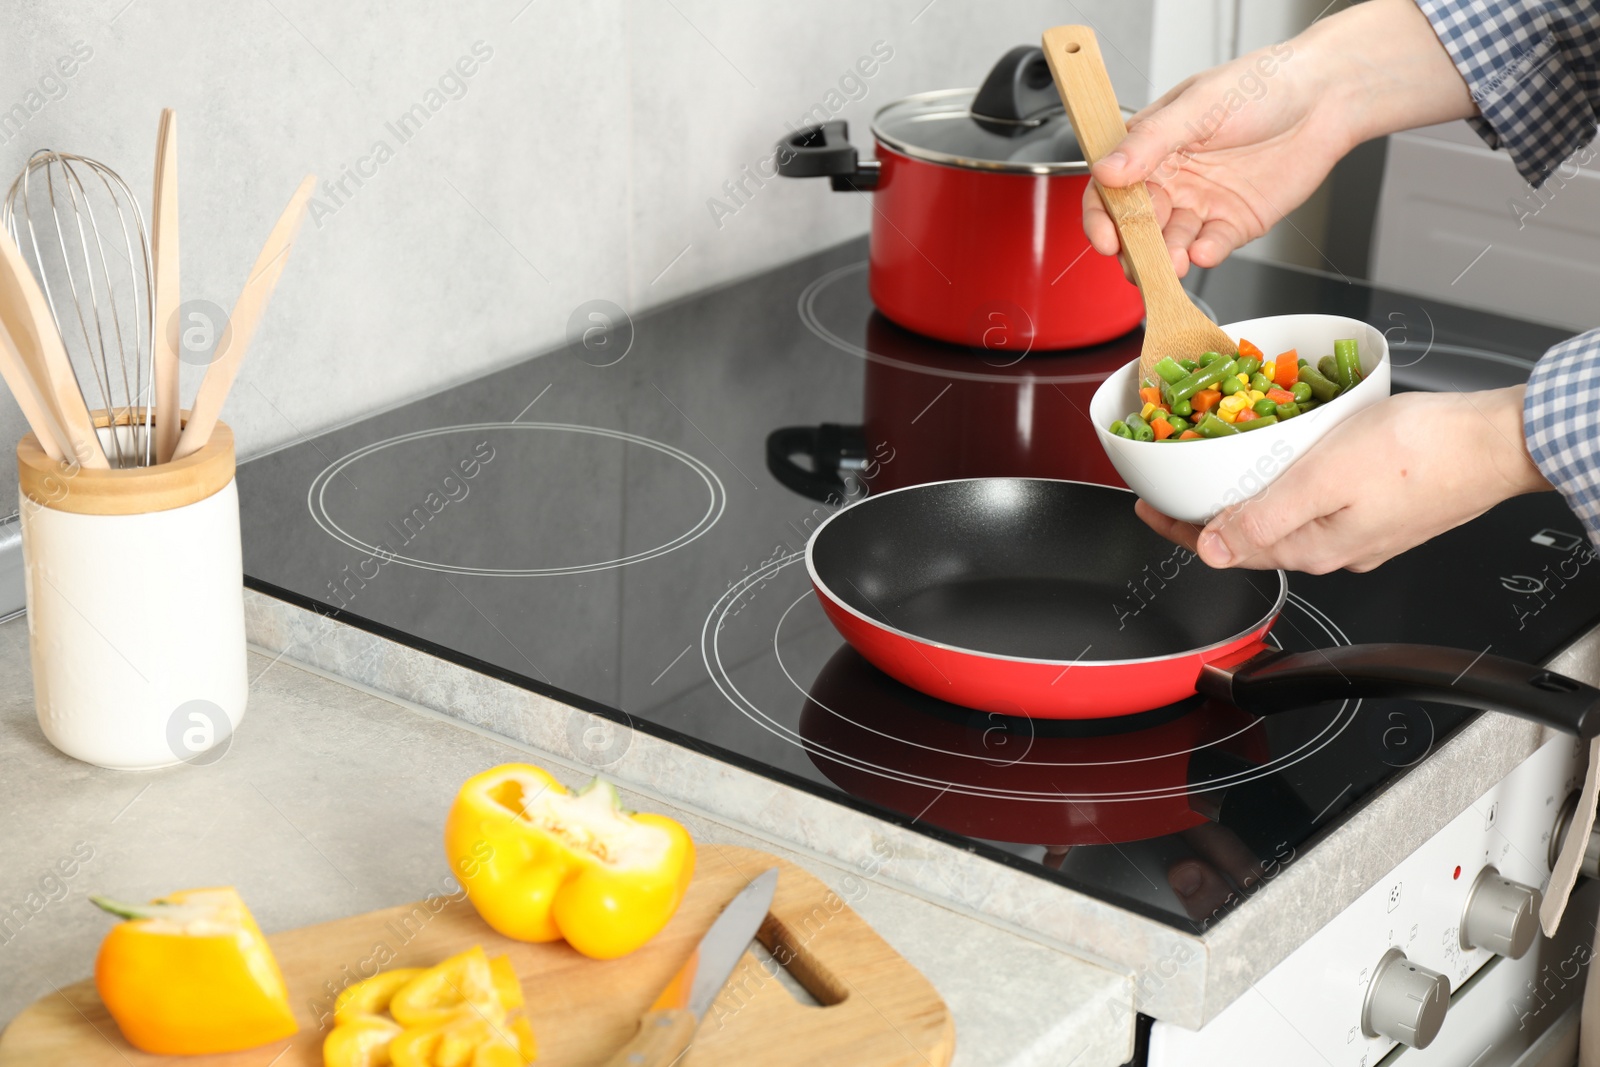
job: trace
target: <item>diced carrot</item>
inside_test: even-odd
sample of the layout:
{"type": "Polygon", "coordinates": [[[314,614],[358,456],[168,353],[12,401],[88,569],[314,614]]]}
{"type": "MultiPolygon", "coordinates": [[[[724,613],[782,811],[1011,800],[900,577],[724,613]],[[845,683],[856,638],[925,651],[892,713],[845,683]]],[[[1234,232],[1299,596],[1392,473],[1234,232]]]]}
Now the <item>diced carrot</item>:
{"type": "Polygon", "coordinates": [[[1238,345],[1238,353],[1241,358],[1251,358],[1265,362],[1265,358],[1261,350],[1256,346],[1247,340],[1241,339],[1238,345]]]}
{"type": "Polygon", "coordinates": [[[1165,440],[1173,434],[1174,428],[1171,423],[1163,419],[1153,419],[1150,424],[1153,430],[1156,440],[1165,440]]]}
{"type": "Polygon", "coordinates": [[[1138,391],[1141,401],[1159,405],[1161,404],[1160,387],[1152,386],[1147,387],[1141,387],[1138,391]]]}
{"type": "Polygon", "coordinates": [[[1186,440],[1201,439],[1202,435],[1193,430],[1184,430],[1178,437],[1178,441],[1186,440]]]}
{"type": "Polygon", "coordinates": [[[1239,410],[1235,418],[1235,422],[1245,422],[1252,421],[1258,417],[1256,413],[1250,408],[1246,407],[1239,410]]]}
{"type": "Polygon", "coordinates": [[[1292,349],[1276,357],[1275,363],[1275,372],[1273,379],[1276,384],[1286,389],[1293,386],[1298,380],[1298,361],[1297,350],[1292,349]]]}
{"type": "Polygon", "coordinates": [[[1220,390],[1213,390],[1207,389],[1196,393],[1191,399],[1192,410],[1201,413],[1212,410],[1220,401],[1222,397],[1220,390]]]}
{"type": "Polygon", "coordinates": [[[1279,387],[1275,387],[1266,391],[1265,396],[1278,404],[1288,404],[1294,402],[1294,395],[1286,389],[1279,387]]]}

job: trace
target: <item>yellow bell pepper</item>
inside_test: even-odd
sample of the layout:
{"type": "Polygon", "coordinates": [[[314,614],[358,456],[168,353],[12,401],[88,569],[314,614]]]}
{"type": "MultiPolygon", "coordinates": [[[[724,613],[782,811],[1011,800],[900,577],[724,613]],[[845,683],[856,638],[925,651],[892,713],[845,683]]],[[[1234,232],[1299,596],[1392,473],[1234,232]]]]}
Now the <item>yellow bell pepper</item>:
{"type": "Polygon", "coordinates": [[[348,1018],[340,1021],[330,1032],[323,1045],[323,1060],[325,1067],[389,1067],[392,1061],[389,1049],[392,1040],[402,1032],[401,1026],[389,1019],[375,1014],[348,1018]]]}
{"type": "Polygon", "coordinates": [[[156,1055],[221,1054],[255,1047],[296,1034],[298,1027],[289,1006],[284,978],[259,928],[237,892],[229,887],[179,891],[146,905],[125,905],[96,896],[90,898],[97,906],[124,919],[103,940],[96,963],[95,980],[98,993],[127,1040],[138,1049],[156,1055]]]}
{"type": "Polygon", "coordinates": [[[614,787],[597,778],[574,795],[538,766],[508,763],[476,775],[463,784],[447,818],[445,832],[446,855],[480,916],[499,933],[518,940],[541,942],[563,938],[578,951],[593,958],[608,959],[632,953],[661,931],[678,907],[693,875],[694,846],[686,830],[670,817],[625,811],[614,787]]]}

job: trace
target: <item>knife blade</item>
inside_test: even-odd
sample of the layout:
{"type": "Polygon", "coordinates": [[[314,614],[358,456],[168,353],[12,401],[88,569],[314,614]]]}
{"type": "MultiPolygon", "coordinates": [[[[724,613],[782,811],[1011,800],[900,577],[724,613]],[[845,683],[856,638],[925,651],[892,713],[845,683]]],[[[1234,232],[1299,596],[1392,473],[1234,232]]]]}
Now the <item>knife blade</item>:
{"type": "Polygon", "coordinates": [[[685,963],[662,990],[648,1012],[641,1018],[637,1034],[606,1062],[606,1067],[665,1067],[678,1061],[692,1044],[700,1022],[728,980],[767,915],[772,904],[778,880],[778,868],[769,868],[755,878],[729,902],[701,939],[685,963]]]}

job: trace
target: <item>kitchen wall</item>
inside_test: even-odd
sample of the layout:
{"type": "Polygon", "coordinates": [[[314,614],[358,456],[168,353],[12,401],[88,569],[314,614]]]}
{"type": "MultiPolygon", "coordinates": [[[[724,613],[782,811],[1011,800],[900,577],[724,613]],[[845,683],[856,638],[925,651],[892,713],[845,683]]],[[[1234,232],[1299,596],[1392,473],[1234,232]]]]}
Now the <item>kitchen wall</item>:
{"type": "MultiPolygon", "coordinates": [[[[448,4],[299,0],[107,0],[95,3],[13,0],[0,50],[0,172],[15,174],[36,147],[70,149],[110,163],[141,193],[149,189],[159,108],[178,109],[184,299],[230,306],[264,237],[302,175],[314,171],[325,180],[225,413],[250,455],[560,344],[579,305],[604,298],[635,312],[864,233],[871,209],[863,196],[831,194],[822,183],[751,180],[779,135],[819,107],[849,120],[858,145],[876,108],[909,92],[977,83],[996,57],[1055,23],[1089,22],[1099,30],[1120,96],[1137,105],[1148,99],[1153,0],[819,0],[797,5],[708,0],[476,0],[448,4]]],[[[9,395],[0,400],[0,440],[13,441],[24,429],[9,395]]]]}

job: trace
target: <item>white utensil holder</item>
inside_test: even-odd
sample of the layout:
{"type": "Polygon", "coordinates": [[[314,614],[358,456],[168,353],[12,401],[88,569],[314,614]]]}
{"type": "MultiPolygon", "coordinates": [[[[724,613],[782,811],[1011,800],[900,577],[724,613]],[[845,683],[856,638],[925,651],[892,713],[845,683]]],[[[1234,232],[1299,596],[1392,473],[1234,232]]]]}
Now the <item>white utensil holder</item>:
{"type": "MultiPolygon", "coordinates": [[[[232,432],[220,422],[204,448],[173,463],[129,469],[91,470],[52,462],[30,433],[17,446],[28,621],[37,716],[45,737],[64,754],[112,769],[148,769],[221,758],[244,714],[248,689],[238,502],[232,432]]],[[[103,439],[109,432],[104,414],[96,413],[103,439]]]]}

